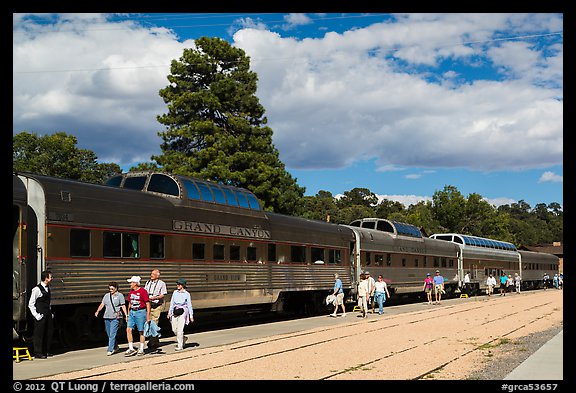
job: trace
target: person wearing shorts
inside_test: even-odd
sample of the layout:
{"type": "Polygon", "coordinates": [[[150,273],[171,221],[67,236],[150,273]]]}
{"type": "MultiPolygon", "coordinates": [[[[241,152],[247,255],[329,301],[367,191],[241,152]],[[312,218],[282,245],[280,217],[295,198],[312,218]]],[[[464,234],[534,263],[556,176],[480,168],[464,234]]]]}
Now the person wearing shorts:
{"type": "Polygon", "coordinates": [[[436,270],[436,274],[433,280],[435,287],[435,300],[436,300],[435,304],[440,304],[441,298],[441,296],[444,290],[444,279],[441,275],[439,270],[436,270]]]}
{"type": "Polygon", "coordinates": [[[133,276],[127,280],[130,284],[130,291],[128,297],[128,310],[129,310],[126,330],[129,347],[125,353],[125,356],[144,355],[144,344],[145,340],[144,331],[144,323],[151,321],[150,314],[151,309],[149,297],[147,292],[144,288],[139,286],[141,278],[138,276],[133,276]],[[139,350],[135,351],[133,344],[133,336],[132,332],[135,327],[140,332],[139,350]]]}
{"type": "Polygon", "coordinates": [[[335,308],[333,313],[331,315],[332,317],[336,317],[337,315],[338,306],[341,306],[342,310],[342,317],[345,317],[346,315],[345,307],[344,302],[344,295],[342,282],[339,278],[338,272],[334,274],[335,281],[333,289],[333,295],[336,296],[335,308]]]}

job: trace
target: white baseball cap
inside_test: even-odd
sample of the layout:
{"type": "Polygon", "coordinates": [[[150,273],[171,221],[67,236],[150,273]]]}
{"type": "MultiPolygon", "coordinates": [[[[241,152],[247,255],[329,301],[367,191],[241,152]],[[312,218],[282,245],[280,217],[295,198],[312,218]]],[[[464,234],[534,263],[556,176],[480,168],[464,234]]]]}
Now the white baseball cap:
{"type": "Polygon", "coordinates": [[[127,279],[127,282],[135,282],[139,284],[141,280],[141,277],[139,276],[133,276],[129,279],[127,279]]]}

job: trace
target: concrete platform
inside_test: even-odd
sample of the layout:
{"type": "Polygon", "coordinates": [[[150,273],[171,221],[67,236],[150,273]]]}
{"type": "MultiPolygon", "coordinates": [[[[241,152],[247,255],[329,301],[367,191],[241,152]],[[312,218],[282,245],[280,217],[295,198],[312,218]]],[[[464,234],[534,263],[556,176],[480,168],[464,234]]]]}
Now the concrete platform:
{"type": "Polygon", "coordinates": [[[563,330],[562,330],[534,353],[508,375],[503,379],[508,380],[563,380],[563,330]]]}

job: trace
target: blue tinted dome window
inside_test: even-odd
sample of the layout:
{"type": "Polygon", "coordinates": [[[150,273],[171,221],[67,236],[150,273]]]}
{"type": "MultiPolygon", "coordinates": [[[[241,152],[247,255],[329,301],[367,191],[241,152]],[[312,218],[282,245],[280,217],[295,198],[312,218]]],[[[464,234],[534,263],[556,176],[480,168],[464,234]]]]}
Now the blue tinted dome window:
{"type": "Polygon", "coordinates": [[[252,194],[246,194],[250,205],[251,209],[256,210],[260,210],[260,205],[256,197],[252,194]]]}
{"type": "Polygon", "coordinates": [[[221,188],[214,184],[208,184],[209,188],[211,189],[214,196],[215,202],[222,204],[227,204],[227,201],[225,196],[221,188]]]}
{"type": "Polygon", "coordinates": [[[202,198],[203,201],[212,202],[214,202],[214,197],[210,189],[206,183],[200,182],[197,181],[196,183],[200,191],[202,198]]]}
{"type": "Polygon", "coordinates": [[[223,188],[224,193],[226,194],[227,200],[229,205],[234,206],[239,206],[238,201],[234,192],[229,188],[223,188]]]}
{"type": "Polygon", "coordinates": [[[250,206],[246,197],[246,195],[238,190],[237,189],[235,193],[236,193],[239,204],[242,207],[249,208],[250,206]]]}
{"type": "Polygon", "coordinates": [[[392,221],[392,222],[396,229],[396,232],[401,235],[421,238],[422,236],[421,232],[420,231],[416,226],[409,224],[392,221]]]}
{"type": "Polygon", "coordinates": [[[194,182],[191,181],[184,178],[183,183],[186,189],[187,193],[189,199],[197,200],[201,200],[199,191],[194,182]]]}

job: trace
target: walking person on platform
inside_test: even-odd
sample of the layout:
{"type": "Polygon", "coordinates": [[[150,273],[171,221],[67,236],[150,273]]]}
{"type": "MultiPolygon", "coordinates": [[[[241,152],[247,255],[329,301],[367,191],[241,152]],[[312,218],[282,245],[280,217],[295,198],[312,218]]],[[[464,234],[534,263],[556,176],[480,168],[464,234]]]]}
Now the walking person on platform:
{"type": "Polygon", "coordinates": [[[436,298],[435,304],[440,304],[441,298],[441,296],[444,291],[444,279],[441,275],[439,270],[436,270],[436,274],[434,278],[433,278],[435,290],[435,300],[436,298]]]}
{"type": "Polygon", "coordinates": [[[373,298],[374,297],[375,289],[375,281],[373,277],[371,277],[370,272],[366,271],[365,274],[367,282],[368,287],[367,304],[371,305],[372,311],[370,312],[374,313],[375,306],[375,302],[373,298]]]}
{"type": "Polygon", "coordinates": [[[167,316],[171,323],[172,329],[177,339],[177,344],[175,350],[178,351],[184,349],[185,343],[187,338],[184,335],[184,330],[185,326],[194,321],[192,304],[190,294],[186,289],[187,283],[183,278],[179,278],[176,283],[177,288],[172,295],[169,310],[167,316]]]}
{"type": "Polygon", "coordinates": [[[515,273],[514,281],[516,292],[516,293],[520,293],[521,289],[521,278],[518,273],[515,273]]]}
{"type": "MultiPolygon", "coordinates": [[[[150,301],[150,319],[158,325],[164,302],[164,296],[168,293],[165,282],[160,279],[160,270],[156,268],[151,271],[150,278],[146,283],[144,287],[148,294],[150,301]]],[[[150,350],[155,351],[159,350],[159,337],[150,337],[147,346],[150,350]]]]}
{"type": "Polygon", "coordinates": [[[383,315],[383,305],[386,299],[390,297],[390,294],[388,290],[386,282],[383,279],[383,275],[378,275],[378,279],[375,283],[374,298],[374,302],[377,302],[379,306],[379,315],[383,315]]]}
{"type": "Polygon", "coordinates": [[[430,273],[427,273],[422,289],[426,293],[428,301],[428,304],[431,305],[432,303],[432,294],[434,282],[432,278],[430,273]]]}
{"type": "Polygon", "coordinates": [[[28,306],[34,318],[34,331],[33,335],[34,355],[34,359],[45,359],[52,354],[50,352],[54,327],[52,311],[51,310],[51,291],[49,286],[53,278],[51,271],[46,270],[41,273],[41,282],[32,288],[28,306]]]}
{"type": "Polygon", "coordinates": [[[362,316],[363,318],[367,318],[367,297],[369,294],[368,282],[365,274],[361,274],[360,279],[361,280],[358,286],[358,304],[362,309],[362,316]]]}
{"type": "Polygon", "coordinates": [[[505,296],[506,294],[507,277],[505,273],[503,272],[502,271],[500,278],[500,296],[505,296]]]}
{"type": "Polygon", "coordinates": [[[543,286],[545,290],[548,289],[549,285],[550,278],[548,274],[546,273],[544,273],[543,278],[543,286]]]}
{"type": "Polygon", "coordinates": [[[336,298],[334,312],[330,315],[335,318],[337,315],[338,306],[341,306],[342,310],[342,317],[346,316],[344,301],[344,295],[342,282],[339,277],[339,273],[334,273],[334,277],[335,281],[333,289],[333,294],[336,298]]]}
{"type": "Polygon", "coordinates": [[[497,284],[496,279],[493,275],[491,272],[488,277],[486,282],[487,288],[488,296],[490,296],[494,293],[494,289],[497,284]]]}
{"type": "Polygon", "coordinates": [[[95,317],[98,317],[99,312],[105,307],[105,311],[103,316],[105,325],[105,329],[108,337],[108,344],[107,355],[109,356],[119,351],[119,347],[116,338],[118,329],[121,323],[128,315],[125,303],[125,299],[122,293],[118,292],[118,286],[117,282],[110,282],[108,285],[109,292],[104,295],[102,300],[95,313],[95,317]]]}
{"type": "Polygon", "coordinates": [[[144,324],[150,321],[150,310],[151,312],[149,297],[147,291],[142,287],[140,285],[141,278],[138,276],[132,276],[131,278],[126,280],[130,283],[130,291],[128,297],[129,304],[128,307],[128,318],[126,332],[129,346],[124,356],[144,355],[144,344],[145,340],[144,331],[144,324]],[[140,334],[139,347],[138,351],[134,349],[133,342],[133,329],[136,327],[140,334]]]}
{"type": "Polygon", "coordinates": [[[467,272],[464,277],[464,293],[468,296],[470,296],[470,272],[467,272]]]}

